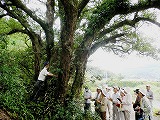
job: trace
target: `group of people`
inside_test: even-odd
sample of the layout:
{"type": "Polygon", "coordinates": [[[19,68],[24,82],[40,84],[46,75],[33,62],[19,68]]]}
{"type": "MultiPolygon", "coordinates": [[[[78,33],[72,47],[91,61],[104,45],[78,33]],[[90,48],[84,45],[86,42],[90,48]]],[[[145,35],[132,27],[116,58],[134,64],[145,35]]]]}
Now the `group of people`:
{"type": "MultiPolygon", "coordinates": [[[[135,102],[132,102],[132,96],[128,87],[122,88],[116,87],[116,86],[112,88],[108,86],[109,85],[105,85],[97,87],[96,94],[94,98],[92,98],[92,93],[87,86],[86,88],[85,86],[84,97],[84,101],[85,99],[84,105],[85,103],[84,108],[85,112],[91,108],[91,101],[94,101],[95,108],[95,112],[100,116],[102,120],[131,120],[131,113],[133,109],[135,112],[135,120],[153,120],[152,115],[152,109],[153,93],[150,88],[150,85],[146,85],[146,91],[139,89],[134,90],[136,97],[135,102]],[[112,89],[114,90],[112,92],[111,88],[112,89]],[[110,93],[113,92],[112,94],[110,93]]],[[[38,77],[38,80],[36,81],[35,88],[32,95],[31,96],[31,100],[37,102],[37,101],[41,94],[41,92],[43,88],[45,79],[46,79],[46,76],[53,76],[57,77],[57,76],[49,72],[48,71],[49,66],[49,62],[45,62],[44,64],[44,68],[41,71],[38,77]]]]}
{"type": "Polygon", "coordinates": [[[134,110],[135,112],[135,120],[153,120],[152,115],[152,109],[153,93],[150,88],[150,85],[146,85],[146,90],[144,90],[138,89],[134,90],[135,96],[136,94],[136,99],[134,100],[133,101],[132,96],[128,87],[122,88],[116,87],[109,87],[108,85],[104,85],[101,87],[102,86],[97,87],[96,93],[95,97],[92,97],[92,93],[87,86],[86,88],[85,86],[84,97],[84,101],[85,99],[84,105],[84,109],[85,113],[87,113],[86,111],[90,110],[91,106],[91,101],[94,101],[95,111],[101,118],[103,120],[134,120],[133,117],[134,115],[131,115],[132,111],[134,110]]]}

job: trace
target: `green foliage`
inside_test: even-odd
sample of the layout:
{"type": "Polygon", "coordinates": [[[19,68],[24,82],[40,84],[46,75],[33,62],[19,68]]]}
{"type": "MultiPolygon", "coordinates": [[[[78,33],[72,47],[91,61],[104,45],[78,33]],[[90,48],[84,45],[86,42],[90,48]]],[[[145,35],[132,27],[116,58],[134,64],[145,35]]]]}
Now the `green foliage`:
{"type": "Polygon", "coordinates": [[[13,53],[9,53],[6,49],[5,52],[4,50],[0,56],[1,60],[0,58],[1,67],[0,70],[1,74],[0,79],[0,85],[2,85],[2,89],[0,97],[0,104],[4,106],[3,107],[7,108],[11,113],[15,113],[17,114],[12,114],[14,118],[15,117],[21,117],[26,118],[24,117],[29,117],[31,116],[27,108],[26,107],[26,101],[27,93],[25,85],[24,87],[24,82],[25,82],[20,76],[21,71],[18,65],[18,60],[14,58],[14,54],[13,53]]]}
{"type": "MultiPolygon", "coordinates": [[[[0,87],[2,87],[0,95],[0,104],[6,109],[10,112],[12,117],[18,119],[32,119],[34,118],[29,110],[26,105],[27,105],[28,93],[27,89],[27,85],[29,84],[28,78],[27,75],[26,77],[23,71],[22,60],[22,54],[25,55],[27,55],[27,50],[21,49],[15,49],[13,48],[17,47],[17,41],[15,41],[15,44],[12,44],[12,37],[9,38],[5,36],[3,36],[1,37],[0,46],[1,44],[0,51],[1,51],[0,54],[0,87]]],[[[28,62],[24,63],[27,65],[31,58],[27,58],[25,60],[28,62]]]]}
{"type": "MultiPolygon", "coordinates": [[[[48,119],[63,119],[70,120],[75,119],[81,120],[85,119],[90,120],[95,119],[95,116],[89,112],[87,116],[83,116],[83,113],[81,103],[77,103],[77,101],[73,101],[69,103],[67,107],[63,107],[58,104],[54,105],[53,110],[50,110],[48,114],[44,116],[43,114],[44,112],[45,106],[44,102],[36,105],[34,103],[27,106],[28,90],[28,86],[33,75],[33,52],[30,47],[26,49],[26,45],[24,41],[29,38],[25,35],[17,33],[6,38],[6,36],[0,36],[0,51],[1,49],[0,58],[0,66],[1,64],[0,73],[0,82],[2,86],[3,90],[0,96],[1,104],[6,108],[12,112],[15,117],[23,119],[37,119],[41,118],[48,119]],[[53,111],[54,115],[51,115],[50,111],[53,111]]],[[[84,15],[86,17],[83,19],[87,20],[86,24],[82,25],[83,33],[77,32],[82,34],[78,36],[74,34],[76,36],[74,40],[74,49],[78,48],[82,43],[83,40],[88,41],[87,37],[91,38],[89,40],[90,45],[93,43],[92,39],[96,38],[99,32],[102,31],[106,24],[110,22],[113,17],[118,14],[117,10],[121,10],[120,7],[123,6],[122,13],[126,10],[128,4],[128,0],[124,0],[124,5],[120,4],[116,4],[117,0],[101,0],[99,3],[98,0],[94,0],[93,5],[95,1],[100,4],[94,6],[91,11],[84,15]],[[85,35],[87,36],[84,40],[84,37],[85,35]]],[[[14,7],[10,6],[12,4],[6,4],[7,8],[13,8],[7,12],[11,14],[13,10],[16,13],[11,16],[13,16],[24,24],[26,23],[25,27],[27,31],[33,32],[37,33],[37,31],[41,30],[49,23],[48,18],[44,20],[41,20],[40,17],[36,17],[35,14],[38,10],[25,12],[21,10],[21,1],[18,0],[17,2],[13,2],[14,7]],[[44,23],[37,26],[36,19],[38,23],[44,23]],[[29,15],[26,14],[29,13],[32,20],[29,19],[29,15]],[[27,22],[32,24],[30,26],[27,22]]],[[[4,19],[0,19],[0,35],[8,34],[13,30],[22,30],[23,28],[20,23],[13,19],[6,19],[2,18],[4,19]]],[[[147,51],[153,51],[152,47],[148,43],[142,44],[142,40],[138,40],[135,46],[133,45],[135,50],[142,52],[140,53],[144,53],[147,51]]],[[[61,10],[65,8],[61,8],[60,9],[60,14],[64,21],[61,21],[61,25],[64,23],[68,25],[68,20],[72,23],[72,20],[69,20],[69,16],[65,21],[63,17],[67,14],[68,8],[72,11],[72,7],[77,7],[77,3],[73,2],[73,0],[69,1],[73,3],[71,7],[66,7],[65,12],[61,10]]],[[[110,78],[113,80],[108,82],[111,85],[117,83],[119,86],[130,85],[130,82],[114,81],[114,79],[120,80],[124,77],[120,75],[116,78],[110,78]]],[[[126,53],[130,48],[130,40],[127,45],[127,40],[122,38],[122,43],[116,45],[118,46],[123,44],[125,46],[120,46],[126,53]],[[126,43],[123,42],[126,41],[126,43]]],[[[113,30],[112,34],[108,36],[118,34],[120,29],[116,27],[117,31],[113,30]]],[[[101,80],[102,76],[98,75],[94,75],[95,79],[101,80]]],[[[54,32],[50,32],[45,35],[47,37],[55,36],[50,34],[54,32]]],[[[129,29],[125,26],[122,31],[128,31],[129,29]]],[[[152,15],[144,13],[144,16],[149,17],[152,15]]],[[[58,68],[55,70],[60,73],[62,70],[58,68]]],[[[58,36],[61,31],[57,30],[58,38],[62,39],[58,36]]],[[[36,42],[32,47],[34,48],[36,46],[36,42]]],[[[86,48],[90,48],[92,47],[86,45],[86,48]]],[[[138,84],[133,84],[132,88],[133,87],[138,84]]],[[[60,16],[56,14],[52,16],[60,16]]],[[[55,40],[51,37],[50,40],[55,40]]],[[[70,57],[72,56],[72,52],[69,56],[70,57]]],[[[68,61],[69,64],[73,61],[68,61]]],[[[70,27],[67,29],[73,29],[70,27]]],[[[75,49],[70,51],[76,51],[75,49]]],[[[58,50],[63,49],[62,47],[58,50]]],[[[67,74],[70,76],[70,73],[67,74]]],[[[39,33],[43,36],[43,34],[39,33]]],[[[63,33],[60,34],[63,35],[63,33]]],[[[121,49],[118,50],[121,51],[121,49]]]]}
{"type": "Polygon", "coordinates": [[[23,28],[20,23],[15,20],[16,19],[10,18],[8,19],[2,18],[0,20],[0,36],[2,34],[6,34],[10,32],[10,31],[14,29],[19,29],[17,30],[23,29],[23,28]]]}
{"type": "Polygon", "coordinates": [[[105,24],[109,22],[109,20],[114,16],[111,16],[115,14],[111,14],[115,12],[114,5],[115,7],[115,3],[114,0],[109,0],[111,1],[106,0],[104,1],[98,6],[96,8],[93,12],[94,13],[90,16],[89,20],[90,22],[88,26],[90,27],[87,29],[87,33],[90,34],[92,34],[101,29],[105,24]]]}
{"type": "Polygon", "coordinates": [[[83,104],[81,100],[79,101],[80,100],[76,101],[78,100],[74,101],[74,100],[70,102],[69,102],[67,106],[68,107],[63,107],[60,105],[59,104],[55,105],[54,111],[55,111],[54,117],[53,115],[51,119],[52,120],[57,120],[61,119],[66,120],[100,120],[99,116],[98,116],[90,111],[88,111],[85,115],[83,110],[82,107],[83,109],[83,104]]]}
{"type": "Polygon", "coordinates": [[[7,36],[0,35],[0,49],[6,49],[8,45],[8,41],[6,40],[7,36]]]}

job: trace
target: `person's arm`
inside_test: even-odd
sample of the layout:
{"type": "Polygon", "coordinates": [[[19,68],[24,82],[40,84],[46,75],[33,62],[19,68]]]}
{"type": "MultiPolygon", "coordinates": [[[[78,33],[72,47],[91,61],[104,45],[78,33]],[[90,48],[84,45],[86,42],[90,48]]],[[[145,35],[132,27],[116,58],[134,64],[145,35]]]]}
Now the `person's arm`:
{"type": "Polygon", "coordinates": [[[57,77],[57,75],[52,74],[54,73],[47,72],[47,76],[49,76],[54,77],[52,76],[57,77]]]}
{"type": "Polygon", "coordinates": [[[147,113],[151,111],[151,107],[149,101],[145,99],[144,99],[142,104],[140,108],[145,112],[147,112],[147,113]]]}
{"type": "Polygon", "coordinates": [[[151,91],[149,95],[148,99],[153,99],[153,92],[151,91]]]}
{"type": "Polygon", "coordinates": [[[48,73],[47,75],[49,76],[53,76],[57,77],[57,76],[49,72],[48,73]]]}

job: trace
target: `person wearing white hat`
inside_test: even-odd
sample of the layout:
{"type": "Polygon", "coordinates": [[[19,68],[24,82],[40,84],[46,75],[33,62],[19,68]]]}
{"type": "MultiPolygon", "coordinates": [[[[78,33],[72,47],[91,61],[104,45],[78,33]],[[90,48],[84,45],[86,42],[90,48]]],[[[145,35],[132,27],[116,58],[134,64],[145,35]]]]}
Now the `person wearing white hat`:
{"type": "Polygon", "coordinates": [[[144,90],[140,89],[138,95],[141,99],[140,104],[141,105],[135,108],[138,110],[142,110],[143,112],[143,120],[153,120],[152,116],[152,112],[151,108],[150,103],[147,97],[145,96],[146,94],[144,90]]]}
{"type": "Polygon", "coordinates": [[[96,95],[94,99],[92,100],[96,102],[94,103],[95,107],[95,111],[99,116],[100,114],[100,104],[96,101],[99,101],[101,94],[102,87],[98,86],[97,85],[96,94],[96,95]]]}
{"type": "Polygon", "coordinates": [[[106,120],[106,115],[107,103],[106,92],[107,91],[103,89],[101,92],[101,95],[99,100],[96,101],[100,104],[100,116],[102,120],[106,120]]]}
{"type": "Polygon", "coordinates": [[[111,98],[112,98],[110,93],[110,89],[107,84],[106,86],[105,84],[104,88],[106,91],[107,105],[107,110],[105,111],[108,111],[108,115],[109,114],[107,118],[107,120],[110,119],[108,120],[112,120],[113,114],[113,108],[111,98]]]}
{"type": "Polygon", "coordinates": [[[151,88],[150,85],[146,85],[146,91],[147,89],[146,96],[149,100],[151,105],[152,108],[153,97],[153,93],[150,88],[151,88]]]}
{"type": "Polygon", "coordinates": [[[120,92],[120,98],[118,98],[119,102],[117,104],[118,109],[119,113],[119,116],[120,120],[126,120],[125,117],[125,108],[122,104],[122,102],[125,103],[126,99],[125,98],[125,94],[124,90],[121,89],[120,92]]]}
{"type": "Polygon", "coordinates": [[[112,96],[111,100],[113,104],[113,120],[120,120],[119,115],[118,109],[116,105],[119,101],[118,100],[117,98],[120,98],[119,91],[118,93],[119,89],[118,87],[113,87],[113,92],[114,92],[112,96]]]}
{"type": "Polygon", "coordinates": [[[122,108],[124,112],[124,116],[125,120],[130,120],[131,118],[132,102],[132,94],[131,96],[130,91],[128,87],[124,87],[126,88],[123,88],[123,93],[124,95],[122,101],[121,105],[122,103],[122,108]]]}

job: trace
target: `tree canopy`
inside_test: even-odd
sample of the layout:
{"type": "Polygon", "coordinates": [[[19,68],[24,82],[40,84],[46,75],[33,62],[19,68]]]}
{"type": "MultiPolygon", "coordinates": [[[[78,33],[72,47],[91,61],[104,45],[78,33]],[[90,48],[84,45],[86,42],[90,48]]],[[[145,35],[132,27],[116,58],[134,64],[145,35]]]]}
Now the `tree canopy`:
{"type": "MultiPolygon", "coordinates": [[[[156,16],[153,11],[160,9],[160,0],[149,1],[145,0],[139,0],[134,3],[128,0],[58,0],[39,0],[35,1],[29,0],[0,0],[0,27],[2,28],[0,31],[1,38],[0,45],[5,41],[4,37],[10,36],[14,34],[20,34],[28,40],[29,39],[31,43],[30,48],[32,48],[34,59],[30,62],[34,63],[34,67],[31,67],[31,63],[27,68],[24,63],[23,65],[29,74],[30,69],[34,69],[34,79],[36,81],[42,64],[46,60],[51,62],[51,71],[55,73],[58,77],[51,80],[46,91],[47,96],[47,100],[43,101],[46,105],[44,109],[45,113],[48,114],[47,110],[51,110],[47,108],[53,107],[52,102],[54,97],[54,101],[59,102],[63,105],[67,95],[69,94],[72,99],[80,93],[82,86],[83,86],[87,60],[97,49],[101,47],[110,52],[111,51],[118,55],[129,54],[134,51],[140,54],[150,56],[157,59],[157,50],[150,42],[143,39],[137,34],[136,29],[141,22],[149,22],[160,26],[160,25],[156,20],[156,16]]],[[[54,110],[50,112],[53,114],[54,110]]]]}

